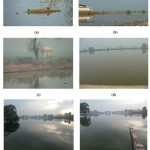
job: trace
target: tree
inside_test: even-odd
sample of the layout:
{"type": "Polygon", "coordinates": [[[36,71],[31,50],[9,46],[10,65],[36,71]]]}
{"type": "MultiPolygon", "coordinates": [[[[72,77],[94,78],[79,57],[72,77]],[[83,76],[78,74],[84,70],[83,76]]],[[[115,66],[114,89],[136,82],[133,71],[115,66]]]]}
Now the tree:
{"type": "Polygon", "coordinates": [[[141,47],[141,49],[146,50],[144,49],[148,49],[148,45],[144,43],[143,43],[141,47]]]}
{"type": "Polygon", "coordinates": [[[89,105],[87,103],[83,102],[84,103],[80,103],[80,113],[84,113],[84,114],[89,112],[89,105]]]}
{"type": "Polygon", "coordinates": [[[15,106],[10,104],[11,105],[8,105],[4,106],[4,121],[10,123],[18,122],[19,120],[19,118],[17,114],[16,107],[15,106]]]}
{"type": "Polygon", "coordinates": [[[142,112],[143,114],[147,114],[147,110],[146,106],[142,108],[142,112]]]}
{"type": "Polygon", "coordinates": [[[39,41],[37,44],[37,38],[36,38],[29,40],[27,44],[28,49],[29,51],[33,51],[36,59],[36,62],[40,61],[39,60],[39,50],[41,46],[41,44],[39,41]]]}

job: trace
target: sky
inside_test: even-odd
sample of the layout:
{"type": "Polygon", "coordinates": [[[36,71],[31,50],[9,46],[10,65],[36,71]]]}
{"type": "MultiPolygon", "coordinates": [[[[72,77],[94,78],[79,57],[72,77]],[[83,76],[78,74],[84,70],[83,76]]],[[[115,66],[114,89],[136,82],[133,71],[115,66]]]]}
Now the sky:
{"type": "Polygon", "coordinates": [[[33,115],[37,115],[52,114],[63,114],[67,112],[67,113],[70,112],[73,114],[74,110],[73,112],[73,100],[18,100],[12,99],[14,100],[6,100],[4,101],[4,105],[8,105],[11,104],[15,106],[17,111],[17,113],[19,116],[24,115],[29,115],[29,116],[33,115]]]}
{"type": "Polygon", "coordinates": [[[145,105],[147,108],[147,101],[145,99],[141,99],[135,98],[137,99],[115,99],[117,100],[111,99],[107,99],[93,100],[95,99],[91,100],[93,99],[86,100],[82,100],[79,102],[83,103],[81,102],[87,102],[85,103],[89,104],[90,111],[91,110],[104,111],[118,111],[126,109],[142,109],[145,105]]]}
{"type": "Polygon", "coordinates": [[[128,47],[136,46],[139,47],[143,44],[141,43],[144,43],[148,44],[148,39],[146,38],[81,38],[80,41],[80,50],[87,49],[90,47],[94,47],[95,49],[104,48],[114,48],[122,46],[125,47],[127,46],[128,47]]]}
{"type": "MultiPolygon", "coordinates": [[[[67,56],[71,57],[73,54],[73,39],[71,38],[37,38],[37,43],[40,42],[41,44],[41,49],[46,46],[48,46],[52,48],[52,55],[55,57],[69,57],[67,56]]],[[[4,38],[4,57],[14,57],[18,56],[18,57],[22,56],[25,57],[29,56],[34,57],[34,53],[29,51],[27,45],[31,38],[4,38]]]]}

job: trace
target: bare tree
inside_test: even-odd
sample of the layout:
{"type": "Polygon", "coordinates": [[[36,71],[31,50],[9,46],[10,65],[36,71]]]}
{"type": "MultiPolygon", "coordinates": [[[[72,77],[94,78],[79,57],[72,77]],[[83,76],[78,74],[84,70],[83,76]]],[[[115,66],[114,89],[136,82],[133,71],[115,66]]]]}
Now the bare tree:
{"type": "Polygon", "coordinates": [[[27,44],[27,46],[29,51],[33,51],[36,59],[37,64],[39,60],[39,50],[41,46],[41,44],[39,41],[37,44],[37,38],[33,38],[35,39],[30,39],[27,44]]]}

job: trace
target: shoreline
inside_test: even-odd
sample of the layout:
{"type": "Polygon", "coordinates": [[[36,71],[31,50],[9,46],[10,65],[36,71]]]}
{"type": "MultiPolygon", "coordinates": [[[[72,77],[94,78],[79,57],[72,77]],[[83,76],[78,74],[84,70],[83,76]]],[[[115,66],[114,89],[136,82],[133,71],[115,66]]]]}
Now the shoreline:
{"type": "Polygon", "coordinates": [[[117,26],[148,26],[148,20],[138,20],[140,21],[135,21],[122,24],[114,25],[117,26]]]}
{"type": "Polygon", "coordinates": [[[84,84],[80,84],[80,89],[148,89],[148,85],[92,85],[84,84]]]}
{"type": "Polygon", "coordinates": [[[73,67],[73,63],[69,63],[69,64],[62,65],[58,65],[54,66],[49,64],[41,65],[42,64],[37,65],[27,64],[13,65],[15,64],[4,65],[4,71],[5,75],[7,73],[24,72],[36,71],[51,70],[66,69],[72,69],[73,67]]]}

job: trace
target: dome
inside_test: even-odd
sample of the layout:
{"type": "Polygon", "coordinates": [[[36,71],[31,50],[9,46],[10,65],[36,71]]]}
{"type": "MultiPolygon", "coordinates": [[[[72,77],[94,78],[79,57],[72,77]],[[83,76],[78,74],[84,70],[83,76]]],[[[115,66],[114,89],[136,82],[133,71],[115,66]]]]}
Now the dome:
{"type": "Polygon", "coordinates": [[[49,46],[45,46],[42,50],[52,50],[49,46]]]}

